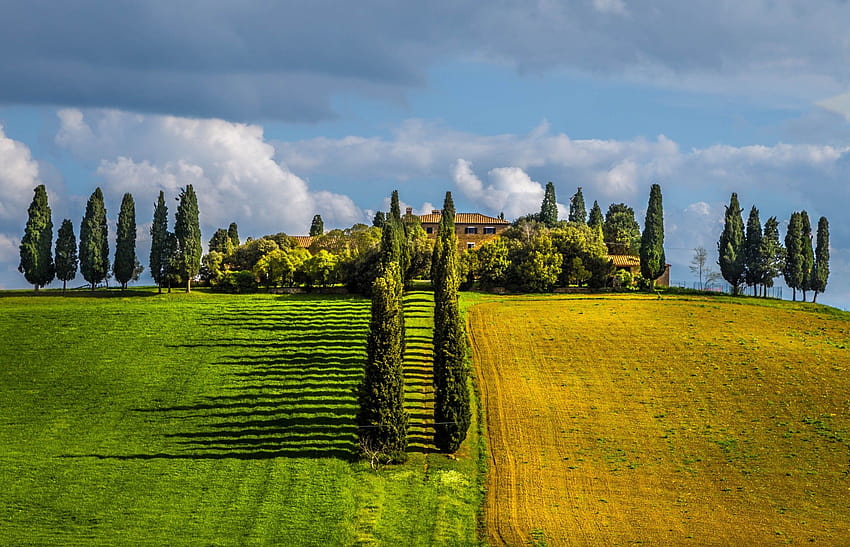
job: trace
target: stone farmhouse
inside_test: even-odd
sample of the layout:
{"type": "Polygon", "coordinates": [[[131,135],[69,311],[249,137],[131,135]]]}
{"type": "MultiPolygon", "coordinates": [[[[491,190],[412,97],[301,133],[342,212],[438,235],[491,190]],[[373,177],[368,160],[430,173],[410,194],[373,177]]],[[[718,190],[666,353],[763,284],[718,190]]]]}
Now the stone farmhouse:
{"type": "MultiPolygon", "coordinates": [[[[510,227],[510,223],[505,220],[477,213],[455,213],[455,229],[458,240],[458,248],[459,252],[474,248],[487,241],[491,240],[510,227]]],[[[442,214],[440,210],[432,210],[431,214],[419,215],[419,219],[423,228],[430,239],[436,239],[442,214]]],[[[412,208],[407,208],[407,214],[412,214],[412,208]]]]}

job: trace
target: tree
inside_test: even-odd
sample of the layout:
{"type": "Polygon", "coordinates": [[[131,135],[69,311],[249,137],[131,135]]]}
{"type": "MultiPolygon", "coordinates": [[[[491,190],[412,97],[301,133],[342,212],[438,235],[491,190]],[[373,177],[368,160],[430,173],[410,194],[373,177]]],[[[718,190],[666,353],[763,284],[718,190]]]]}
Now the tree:
{"type": "Polygon", "coordinates": [[[236,222],[232,222],[229,226],[228,231],[228,235],[234,248],[239,246],[241,244],[238,232],[238,227],[236,222]]]}
{"type": "Polygon", "coordinates": [[[806,302],[806,294],[811,288],[812,272],[815,260],[812,245],[813,236],[809,216],[805,210],[801,212],[801,259],[802,281],[800,287],[803,294],[803,301],[806,302]]]}
{"type": "Polygon", "coordinates": [[[84,277],[91,285],[91,290],[94,291],[97,284],[105,279],[109,271],[109,257],[107,216],[101,189],[98,187],[89,198],[80,229],[80,247],[79,252],[80,270],[84,277]]]}
{"type": "Polygon", "coordinates": [[[199,272],[202,253],[201,235],[199,223],[199,214],[197,198],[192,185],[188,185],[180,192],[179,203],[175,217],[175,235],[178,241],[179,261],[178,268],[181,276],[186,284],[186,292],[191,292],[191,281],[199,272]]]}
{"type": "Polygon", "coordinates": [[[177,236],[172,232],[167,232],[163,249],[163,282],[168,286],[168,293],[171,293],[172,286],[182,284],[181,265],[182,257],[177,236]]]}
{"type": "Polygon", "coordinates": [[[468,380],[469,372],[466,360],[467,347],[464,325],[460,317],[458,297],[459,278],[457,240],[454,221],[455,213],[451,192],[446,192],[438,239],[435,249],[432,267],[434,290],[434,359],[433,363],[435,402],[434,414],[435,426],[435,444],[442,452],[455,452],[466,437],[471,418],[468,380]]]}
{"type": "Polygon", "coordinates": [[[303,275],[308,286],[313,286],[318,285],[322,287],[326,287],[335,283],[339,280],[339,261],[338,257],[324,250],[320,250],[317,254],[310,257],[303,261],[301,266],[303,275]]]}
{"type": "Polygon", "coordinates": [[[746,284],[753,287],[753,294],[757,296],[757,285],[761,283],[764,276],[764,267],[761,252],[763,234],[758,209],[752,205],[747,224],[744,245],[745,280],[746,284]]]}
{"type": "Polygon", "coordinates": [[[309,235],[313,237],[320,236],[324,233],[324,228],[323,221],[321,215],[317,214],[313,217],[309,233],[309,235]]]}
{"type": "Polygon", "coordinates": [[[802,289],[803,277],[802,250],[802,218],[800,212],[793,212],[789,220],[785,238],[785,246],[786,252],[783,273],[784,279],[788,287],[792,288],[793,300],[796,301],[796,293],[798,289],[802,289]]]}
{"type": "Polygon", "coordinates": [[[630,207],[623,203],[610,205],[605,217],[603,228],[603,233],[609,253],[613,255],[635,255],[639,253],[641,234],[639,225],[635,219],[634,210],[630,207]]]}
{"type": "Polygon", "coordinates": [[[55,248],[55,263],[56,277],[63,282],[63,295],[66,290],[66,282],[75,278],[78,266],[77,245],[72,223],[70,219],[64,219],[58,233],[55,248]]]}
{"type": "Polygon", "coordinates": [[[544,223],[547,227],[552,227],[558,222],[558,210],[554,186],[551,181],[547,183],[539,215],[539,220],[544,223]]]}
{"type": "Polygon", "coordinates": [[[478,271],[480,284],[485,287],[505,286],[506,275],[511,265],[508,258],[509,249],[504,238],[499,237],[483,244],[477,251],[478,259],[478,271]]]}
{"type": "Polygon", "coordinates": [[[724,228],[718,242],[719,264],[722,277],[733,287],[733,294],[739,294],[740,286],[744,281],[745,277],[744,242],[743,223],[741,215],[742,210],[739,205],[736,193],[732,193],[730,203],[726,208],[725,213],[724,228]]]}
{"type": "Polygon", "coordinates": [[[704,247],[700,246],[694,249],[694,255],[691,260],[689,268],[691,272],[698,274],[700,286],[700,290],[705,290],[709,284],[720,279],[720,274],[708,267],[708,258],[707,251],[704,247]]]}
{"type": "Polygon", "coordinates": [[[829,224],[826,218],[821,216],[818,223],[814,265],[811,277],[810,288],[814,291],[813,302],[816,302],[817,294],[825,291],[827,284],[829,273],[829,224]]]}
{"type": "Polygon", "coordinates": [[[604,218],[600,207],[599,206],[597,201],[595,200],[591,209],[588,220],[588,224],[591,228],[602,227],[604,223],[604,218]]]}
{"type": "Polygon", "coordinates": [[[208,246],[208,252],[217,252],[225,256],[231,255],[235,247],[226,229],[219,228],[210,240],[208,246]]]}
{"type": "Polygon", "coordinates": [[[359,405],[356,418],[361,452],[365,454],[378,454],[382,463],[403,462],[406,458],[408,416],[404,409],[404,390],[402,370],[403,342],[401,289],[399,265],[394,262],[387,266],[383,274],[375,279],[372,288],[372,297],[370,327],[367,343],[367,357],[364,376],[359,389],[358,400],[359,405]]]}
{"type": "Polygon", "coordinates": [[[660,185],[654,183],[651,187],[647,211],[646,213],[644,230],[642,234],[639,254],[641,274],[650,283],[650,287],[654,288],[655,280],[665,272],[666,266],[666,259],[664,249],[664,226],[662,198],[660,185]]]}
{"type": "Polygon", "coordinates": [[[561,270],[557,283],[564,286],[588,284],[595,286],[603,286],[608,279],[601,279],[599,268],[603,266],[606,274],[608,269],[604,263],[609,262],[605,257],[607,250],[600,229],[594,229],[582,223],[566,223],[549,231],[553,246],[561,256],[561,270]]]}
{"type": "Polygon", "coordinates": [[[782,273],[784,261],[784,249],[780,241],[779,230],[779,224],[776,217],[770,217],[765,223],[759,251],[759,259],[761,267],[761,277],[759,281],[763,288],[763,295],[767,297],[767,289],[774,286],[774,279],[782,273]]]}
{"type": "Polygon", "coordinates": [[[569,222],[575,222],[585,224],[587,215],[585,203],[582,192],[582,187],[578,187],[577,192],[571,197],[569,214],[568,218],[569,222]]]}
{"type": "Polygon", "coordinates": [[[160,190],[157,202],[154,209],[153,220],[150,228],[151,244],[149,259],[149,266],[151,275],[153,279],[157,284],[159,293],[162,293],[162,287],[165,282],[166,271],[168,268],[167,264],[169,257],[166,253],[166,241],[168,237],[168,210],[165,202],[164,193],[160,190]]]}
{"type": "Polygon", "coordinates": [[[46,189],[43,184],[37,186],[34,190],[34,197],[28,209],[28,217],[23,238],[20,245],[20,263],[18,269],[25,277],[28,282],[34,286],[34,292],[48,284],[54,279],[55,271],[52,250],[53,227],[46,189]]]}
{"type": "Polygon", "coordinates": [[[377,211],[373,218],[372,225],[375,227],[382,228],[386,220],[385,213],[381,211],[377,211]]]}
{"type": "Polygon", "coordinates": [[[136,233],[135,210],[134,199],[130,193],[124,193],[118,218],[116,249],[113,272],[122,290],[126,289],[128,283],[133,277],[138,262],[135,253],[136,233]]]}

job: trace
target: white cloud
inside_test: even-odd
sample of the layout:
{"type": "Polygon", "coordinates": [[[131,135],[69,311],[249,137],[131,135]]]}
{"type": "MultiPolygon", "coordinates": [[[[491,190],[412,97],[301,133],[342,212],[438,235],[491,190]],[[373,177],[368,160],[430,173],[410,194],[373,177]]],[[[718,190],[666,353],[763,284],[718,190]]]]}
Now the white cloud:
{"type": "Polygon", "coordinates": [[[850,121],[850,92],[828,98],[816,103],[817,105],[830,111],[838,113],[845,117],[847,121],[850,121]]]}
{"type": "Polygon", "coordinates": [[[592,0],[592,5],[598,12],[606,14],[623,15],[627,15],[627,9],[623,0],[592,0]]]}
{"type": "Polygon", "coordinates": [[[6,136],[2,125],[0,125],[0,188],[2,188],[2,199],[0,199],[0,225],[20,222],[22,227],[26,219],[28,204],[32,201],[33,189],[40,183],[38,163],[32,159],[29,148],[24,144],[6,136]]]}

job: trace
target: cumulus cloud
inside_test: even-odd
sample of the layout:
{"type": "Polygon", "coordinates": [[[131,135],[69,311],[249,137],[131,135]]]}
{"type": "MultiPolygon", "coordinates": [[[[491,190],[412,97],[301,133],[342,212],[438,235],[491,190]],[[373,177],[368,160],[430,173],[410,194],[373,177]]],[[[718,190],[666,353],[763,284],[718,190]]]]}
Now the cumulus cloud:
{"type": "Polygon", "coordinates": [[[0,186],[3,190],[0,202],[0,228],[11,222],[15,222],[26,218],[26,212],[33,195],[33,190],[39,183],[39,165],[31,156],[29,148],[24,144],[7,137],[1,124],[0,126],[0,180],[0,186]]]}
{"type": "Polygon", "coordinates": [[[398,102],[411,89],[425,85],[429,67],[465,58],[510,65],[525,73],[564,69],[640,80],[654,86],[679,86],[703,92],[745,94],[764,103],[807,102],[846,92],[848,77],[846,23],[850,18],[850,3],[800,0],[743,3],[732,0],[655,1],[650,5],[629,6],[624,0],[588,0],[580,2],[529,2],[510,0],[496,4],[467,0],[436,0],[426,3],[389,3],[378,0],[269,3],[253,0],[235,3],[218,0],[175,2],[156,0],[134,3],[85,1],[53,4],[48,11],[35,2],[6,2],[0,5],[0,19],[8,23],[0,37],[0,100],[7,103],[33,103],[88,107],[108,106],[137,111],[235,119],[319,120],[334,117],[333,98],[342,93],[398,102]]]}
{"type": "Polygon", "coordinates": [[[508,217],[517,217],[530,212],[535,212],[539,209],[544,193],[544,188],[540,183],[532,180],[527,173],[517,167],[501,167],[491,169],[488,173],[489,184],[485,185],[473,172],[472,163],[463,159],[458,159],[452,171],[452,177],[457,187],[468,198],[485,206],[487,210],[504,212],[508,217]]]}

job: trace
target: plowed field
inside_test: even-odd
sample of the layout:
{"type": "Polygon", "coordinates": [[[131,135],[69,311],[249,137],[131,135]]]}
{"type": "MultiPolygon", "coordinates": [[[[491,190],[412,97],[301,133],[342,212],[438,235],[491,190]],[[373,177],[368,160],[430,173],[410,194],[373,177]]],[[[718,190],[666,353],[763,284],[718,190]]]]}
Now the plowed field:
{"type": "Polygon", "coordinates": [[[565,545],[648,544],[740,545],[794,543],[848,544],[850,532],[850,322],[834,314],[805,311],[798,305],[771,307],[686,298],[623,297],[505,299],[471,307],[468,315],[478,381],[486,410],[490,463],[485,515],[487,540],[492,543],[565,545]]]}

